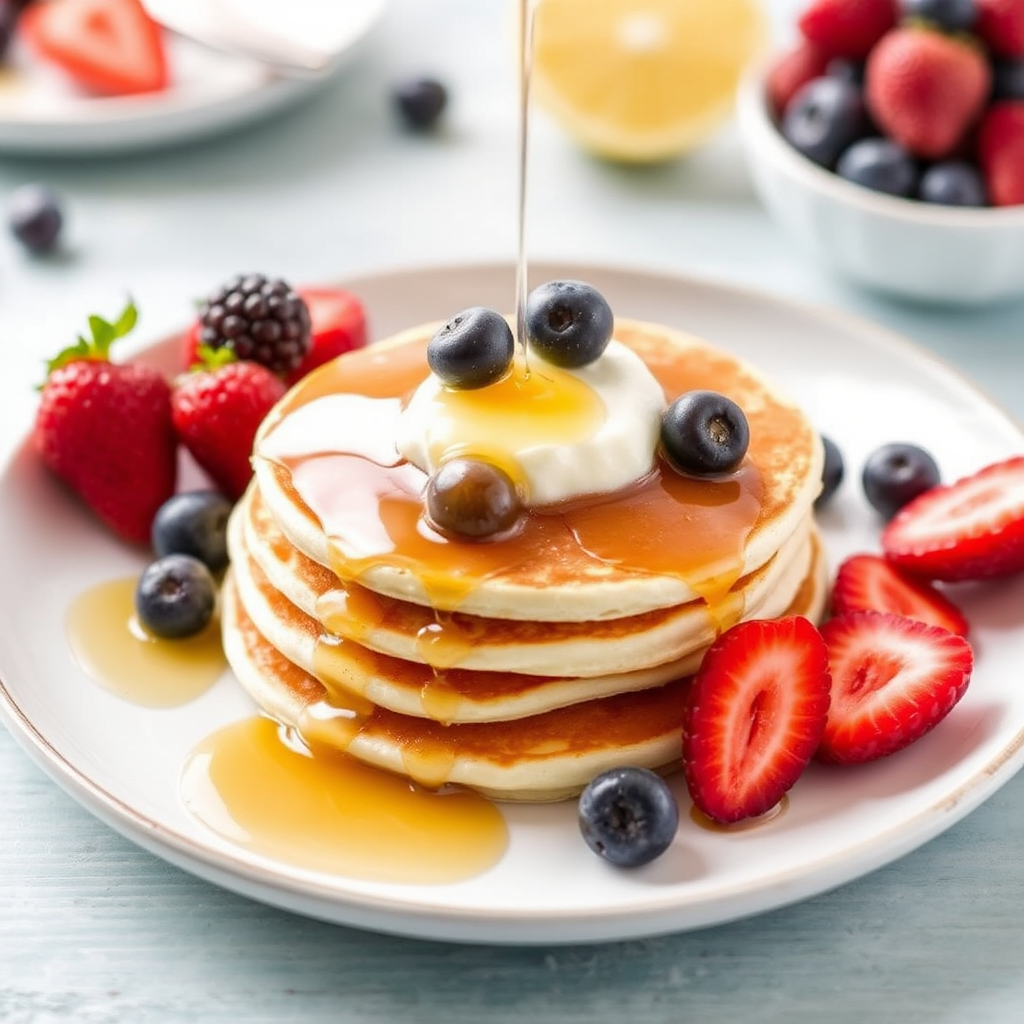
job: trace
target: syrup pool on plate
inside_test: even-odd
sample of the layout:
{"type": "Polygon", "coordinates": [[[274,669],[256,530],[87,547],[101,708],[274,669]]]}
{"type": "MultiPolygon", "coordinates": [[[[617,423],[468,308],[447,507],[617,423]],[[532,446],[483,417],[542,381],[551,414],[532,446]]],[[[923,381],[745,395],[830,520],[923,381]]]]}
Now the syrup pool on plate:
{"type": "Polygon", "coordinates": [[[172,707],[190,702],[211,687],[226,669],[226,661],[221,644],[219,626],[216,619],[197,636],[182,640],[167,640],[153,636],[138,622],[134,607],[135,577],[103,582],[79,594],[68,610],[66,621],[67,636],[74,658],[85,673],[100,685],[128,701],[145,707],[172,707]]]}
{"type": "Polygon", "coordinates": [[[372,880],[413,884],[446,884],[470,878],[496,864],[508,844],[508,831],[500,810],[491,802],[469,791],[434,792],[395,775],[369,767],[343,753],[323,747],[312,751],[291,732],[264,717],[253,717],[226,727],[203,740],[189,755],[181,779],[181,799],[192,814],[217,834],[251,851],[300,868],[372,880]]]}

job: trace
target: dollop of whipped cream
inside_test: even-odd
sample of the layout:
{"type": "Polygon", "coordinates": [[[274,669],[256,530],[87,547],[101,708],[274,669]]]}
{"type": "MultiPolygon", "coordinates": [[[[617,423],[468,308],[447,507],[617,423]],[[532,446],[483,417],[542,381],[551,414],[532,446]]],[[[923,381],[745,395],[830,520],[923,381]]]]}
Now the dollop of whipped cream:
{"type": "Polygon", "coordinates": [[[491,462],[505,470],[522,489],[529,506],[544,505],[592,494],[615,491],[647,475],[653,469],[665,400],[664,391],[638,354],[613,339],[601,357],[586,367],[561,369],[530,353],[528,373],[519,354],[508,378],[475,391],[449,389],[432,374],[417,388],[397,419],[396,446],[401,456],[428,474],[453,457],[472,457],[491,462]]]}

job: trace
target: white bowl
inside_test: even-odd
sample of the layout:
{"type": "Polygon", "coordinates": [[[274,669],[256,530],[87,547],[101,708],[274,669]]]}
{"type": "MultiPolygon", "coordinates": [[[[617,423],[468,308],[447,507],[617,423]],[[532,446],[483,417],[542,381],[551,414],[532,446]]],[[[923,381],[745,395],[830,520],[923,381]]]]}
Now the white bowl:
{"type": "Polygon", "coordinates": [[[943,206],[889,196],[848,182],[805,158],[782,137],[769,114],[764,88],[765,66],[747,75],[739,89],[738,114],[741,134],[753,183],[764,205],[785,229],[823,263],[871,288],[912,299],[943,304],[977,304],[1024,296],[1024,207],[970,208],[943,206]]]}

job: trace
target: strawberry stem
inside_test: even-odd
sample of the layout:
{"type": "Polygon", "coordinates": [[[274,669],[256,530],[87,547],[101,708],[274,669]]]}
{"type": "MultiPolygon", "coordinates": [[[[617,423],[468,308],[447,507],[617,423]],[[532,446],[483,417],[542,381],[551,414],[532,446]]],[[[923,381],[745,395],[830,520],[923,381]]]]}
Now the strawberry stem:
{"type": "Polygon", "coordinates": [[[111,322],[97,315],[89,315],[88,320],[91,339],[78,335],[76,343],[63,349],[53,358],[46,362],[47,376],[55,370],[73,362],[86,360],[109,361],[109,351],[113,342],[129,333],[135,327],[138,317],[137,309],[130,297],[124,308],[115,321],[111,322]]]}
{"type": "Polygon", "coordinates": [[[226,346],[216,347],[200,344],[196,350],[197,360],[190,365],[189,372],[210,372],[238,360],[234,350],[226,346]]]}

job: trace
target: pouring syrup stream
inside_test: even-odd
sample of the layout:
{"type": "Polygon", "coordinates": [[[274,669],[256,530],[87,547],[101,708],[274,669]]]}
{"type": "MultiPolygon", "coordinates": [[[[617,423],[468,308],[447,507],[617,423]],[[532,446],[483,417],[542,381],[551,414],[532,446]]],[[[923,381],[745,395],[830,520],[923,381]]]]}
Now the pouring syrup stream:
{"type": "Polygon", "coordinates": [[[515,288],[516,335],[523,354],[525,373],[529,376],[529,366],[526,339],[526,302],[528,273],[526,251],[526,214],[529,102],[532,66],[534,0],[519,0],[519,39],[520,43],[518,133],[518,221],[516,283],[515,288]]]}

